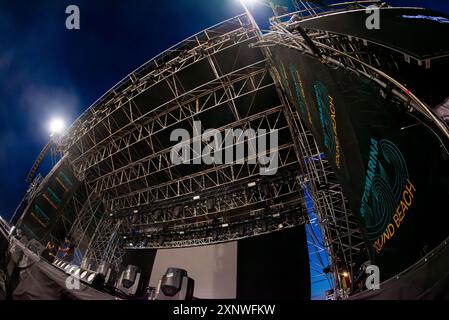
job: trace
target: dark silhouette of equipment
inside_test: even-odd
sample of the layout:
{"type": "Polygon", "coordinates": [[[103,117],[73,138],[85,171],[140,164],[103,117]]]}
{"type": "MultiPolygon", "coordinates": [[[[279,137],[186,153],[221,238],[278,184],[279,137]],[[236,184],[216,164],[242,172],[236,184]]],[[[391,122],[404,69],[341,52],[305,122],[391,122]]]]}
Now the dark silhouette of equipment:
{"type": "Polygon", "coordinates": [[[2,219],[0,219],[0,254],[6,253],[9,245],[9,230],[7,230],[7,228],[6,223],[4,226],[2,219]]]}
{"type": "Polygon", "coordinates": [[[97,272],[97,273],[102,275],[105,279],[105,284],[108,286],[114,286],[115,284],[116,279],[117,275],[115,270],[113,269],[109,263],[104,262],[98,267],[97,272]]]}
{"type": "Polygon", "coordinates": [[[121,274],[116,288],[122,293],[130,297],[135,297],[139,295],[141,284],[141,277],[142,277],[140,269],[136,266],[130,264],[121,274]]]}
{"type": "Polygon", "coordinates": [[[78,266],[59,259],[55,259],[52,265],[59,269],[61,271],[66,273],[66,274],[78,279],[85,284],[94,288],[98,290],[102,290],[104,288],[106,280],[104,275],[95,271],[87,270],[83,268],[78,266]]]}
{"type": "Polygon", "coordinates": [[[84,259],[81,264],[81,268],[87,270],[95,270],[96,267],[95,262],[93,259],[84,259]]]}
{"type": "Polygon", "coordinates": [[[44,159],[51,149],[53,145],[53,140],[50,140],[45,146],[39,155],[29,173],[26,180],[28,184],[31,184],[32,183],[37,171],[39,168],[44,159]]]}
{"type": "Polygon", "coordinates": [[[102,290],[104,287],[105,283],[105,279],[104,275],[97,273],[98,272],[86,271],[87,273],[83,278],[84,272],[85,271],[81,272],[81,281],[85,283],[98,290],[102,290]]]}
{"type": "Polygon", "coordinates": [[[156,300],[192,300],[194,291],[194,280],[188,277],[187,271],[182,269],[174,268],[168,268],[167,271],[160,281],[159,288],[157,295],[156,300]]]}

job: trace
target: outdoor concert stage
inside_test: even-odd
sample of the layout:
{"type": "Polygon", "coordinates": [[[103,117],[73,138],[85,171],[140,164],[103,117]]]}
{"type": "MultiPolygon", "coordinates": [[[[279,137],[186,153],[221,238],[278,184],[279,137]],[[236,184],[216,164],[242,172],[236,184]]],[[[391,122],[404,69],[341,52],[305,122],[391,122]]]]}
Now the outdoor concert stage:
{"type": "Polygon", "coordinates": [[[12,241],[11,250],[12,256],[9,265],[10,270],[14,270],[11,280],[11,298],[15,300],[160,300],[156,292],[161,290],[159,282],[168,268],[175,266],[185,269],[194,282],[193,299],[247,300],[251,299],[268,300],[276,299],[297,300],[310,300],[310,283],[308,267],[308,257],[305,244],[305,229],[300,227],[274,234],[227,244],[222,244],[204,247],[163,250],[130,250],[125,254],[124,265],[131,264],[140,267],[143,286],[140,294],[128,295],[117,288],[97,272],[58,260],[51,264],[16,240],[12,241]],[[294,242],[301,245],[305,249],[293,251],[287,247],[294,242]],[[281,275],[287,270],[291,270],[292,277],[287,280],[281,275]]]}
{"type": "MultiPolygon", "coordinates": [[[[314,10],[306,9],[273,18],[270,32],[263,35],[249,13],[235,17],[193,36],[156,57],[132,73],[97,101],[61,136],[51,141],[51,149],[62,158],[43,180],[36,176],[37,164],[30,171],[30,190],[13,222],[28,240],[61,242],[66,234],[72,238],[83,270],[95,271],[106,265],[120,274],[131,264],[140,270],[140,277],[147,287],[155,287],[168,267],[184,267],[189,274],[183,276],[186,285],[195,280],[196,298],[281,298],[310,299],[310,278],[330,283],[329,297],[335,299],[425,299],[449,297],[447,231],[449,220],[446,200],[449,195],[449,128],[438,112],[447,108],[447,74],[449,70],[449,45],[440,41],[449,33],[449,17],[429,10],[414,8],[396,8],[380,5],[384,28],[370,31],[365,28],[365,5],[348,3],[314,10]],[[203,141],[194,134],[210,128],[226,137],[226,130],[256,128],[278,138],[277,150],[265,144],[265,151],[277,165],[274,171],[247,153],[235,162],[195,162],[203,141]],[[192,134],[176,155],[185,151],[190,157],[174,164],[172,151],[176,143],[169,138],[176,128],[192,134]],[[367,269],[374,266],[380,270],[381,290],[366,291],[367,269]],[[276,277],[295,274],[295,281],[287,285],[276,277]],[[413,31],[413,37],[400,35],[413,31]]],[[[50,298],[112,298],[84,285],[81,296],[61,289],[64,275],[55,267],[33,260],[33,266],[23,274],[23,280],[14,293],[17,298],[34,298],[41,293],[50,298]],[[50,287],[28,290],[26,282],[34,277],[50,287]]],[[[231,149],[246,142],[249,151],[252,137],[231,140],[231,149]]],[[[226,149],[219,143],[213,155],[226,149]]]]}

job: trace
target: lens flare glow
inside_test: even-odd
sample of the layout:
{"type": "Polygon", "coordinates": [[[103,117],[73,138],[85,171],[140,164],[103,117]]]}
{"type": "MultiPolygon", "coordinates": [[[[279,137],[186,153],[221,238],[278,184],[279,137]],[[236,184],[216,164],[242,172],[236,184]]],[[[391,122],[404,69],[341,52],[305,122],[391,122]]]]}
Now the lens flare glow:
{"type": "Polygon", "coordinates": [[[63,132],[65,128],[65,121],[59,118],[54,118],[56,119],[52,119],[49,124],[49,129],[51,134],[59,134],[63,132]]]}

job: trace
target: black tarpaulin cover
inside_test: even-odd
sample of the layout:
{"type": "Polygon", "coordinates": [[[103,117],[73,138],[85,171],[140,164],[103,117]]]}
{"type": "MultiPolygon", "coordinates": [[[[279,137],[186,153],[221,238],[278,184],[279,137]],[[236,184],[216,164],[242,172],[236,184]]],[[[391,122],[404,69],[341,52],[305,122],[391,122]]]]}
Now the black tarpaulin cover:
{"type": "Polygon", "coordinates": [[[369,291],[353,296],[351,300],[444,300],[449,299],[449,240],[447,240],[427,256],[410,268],[397,276],[381,284],[379,290],[369,291]]]}
{"type": "Polygon", "coordinates": [[[58,269],[50,264],[27,249],[16,241],[11,247],[11,257],[9,265],[10,277],[10,285],[13,293],[9,296],[14,300],[113,300],[116,298],[85,285],[81,283],[78,289],[68,289],[66,282],[68,275],[58,269]]]}

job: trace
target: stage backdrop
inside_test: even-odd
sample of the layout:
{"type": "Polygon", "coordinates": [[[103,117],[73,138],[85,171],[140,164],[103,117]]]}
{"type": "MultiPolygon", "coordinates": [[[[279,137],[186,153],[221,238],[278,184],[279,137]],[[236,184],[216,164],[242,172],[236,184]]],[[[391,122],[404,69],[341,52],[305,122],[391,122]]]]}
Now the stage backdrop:
{"type": "Polygon", "coordinates": [[[292,299],[310,300],[310,277],[307,247],[304,226],[240,241],[203,247],[159,250],[157,251],[151,273],[150,286],[156,287],[158,282],[169,266],[186,269],[190,277],[195,280],[195,297],[203,299],[292,299]]]}
{"type": "Polygon", "coordinates": [[[311,131],[330,161],[368,242],[372,245],[374,261],[381,269],[381,277],[385,280],[397,274],[417,261],[449,235],[447,228],[449,217],[447,213],[447,201],[449,194],[449,163],[443,156],[440,146],[442,141],[434,132],[438,132],[431,123],[423,123],[417,113],[411,115],[403,104],[384,97],[379,88],[365,78],[341,69],[332,68],[312,57],[306,56],[295,50],[279,46],[272,49],[285,93],[297,109],[303,121],[311,131]]]}
{"type": "Polygon", "coordinates": [[[309,260],[304,226],[290,229],[259,237],[242,240],[238,244],[237,298],[241,300],[310,300],[311,290],[309,260]]]}
{"type": "Polygon", "coordinates": [[[151,275],[150,286],[156,287],[159,281],[169,267],[175,267],[187,270],[189,277],[195,280],[195,297],[206,299],[234,299],[236,296],[237,260],[237,243],[232,243],[222,244],[211,246],[192,248],[158,250],[151,275]]]}
{"type": "Polygon", "coordinates": [[[62,159],[51,171],[38,188],[34,197],[28,205],[23,214],[16,227],[22,229],[23,233],[27,236],[28,240],[35,239],[44,244],[51,239],[50,235],[54,235],[62,232],[57,228],[61,215],[68,215],[69,210],[67,208],[71,199],[80,186],[80,182],[76,178],[64,159],[62,159]]]}

